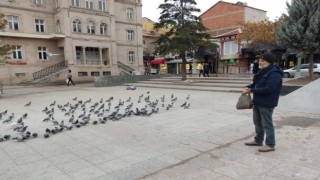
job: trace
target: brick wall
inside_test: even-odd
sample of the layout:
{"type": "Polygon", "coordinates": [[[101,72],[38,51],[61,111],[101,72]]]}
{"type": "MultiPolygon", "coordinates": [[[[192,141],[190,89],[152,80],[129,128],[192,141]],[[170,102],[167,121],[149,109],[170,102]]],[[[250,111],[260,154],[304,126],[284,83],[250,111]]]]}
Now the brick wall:
{"type": "Polygon", "coordinates": [[[216,31],[222,31],[228,29],[233,29],[239,27],[240,22],[244,21],[244,9],[245,7],[238,5],[233,4],[224,2],[219,2],[206,12],[200,16],[204,25],[208,30],[210,33],[214,35],[216,31]]]}

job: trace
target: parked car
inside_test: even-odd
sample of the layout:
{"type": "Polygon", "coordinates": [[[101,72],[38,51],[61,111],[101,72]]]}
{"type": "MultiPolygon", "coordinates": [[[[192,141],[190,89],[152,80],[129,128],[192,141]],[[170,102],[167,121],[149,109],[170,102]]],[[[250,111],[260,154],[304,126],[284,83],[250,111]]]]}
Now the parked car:
{"type": "MultiPolygon", "coordinates": [[[[297,69],[296,65],[295,67],[288,69],[284,70],[284,72],[283,77],[285,78],[294,77],[297,69]]],[[[309,76],[309,64],[301,64],[300,71],[301,76],[309,76]]],[[[314,78],[320,78],[320,64],[314,64],[313,75],[314,73],[314,78]]]]}

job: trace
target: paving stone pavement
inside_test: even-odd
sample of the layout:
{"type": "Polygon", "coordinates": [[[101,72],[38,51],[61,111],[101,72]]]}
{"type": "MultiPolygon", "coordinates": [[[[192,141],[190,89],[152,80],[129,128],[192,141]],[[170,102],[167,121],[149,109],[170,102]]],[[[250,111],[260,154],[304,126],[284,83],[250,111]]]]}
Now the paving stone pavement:
{"type": "MultiPolygon", "coordinates": [[[[0,113],[7,109],[9,113],[0,120],[0,135],[9,134],[13,136],[18,135],[10,129],[10,123],[5,125],[1,122],[13,112],[16,120],[25,113],[29,115],[24,121],[29,131],[40,133],[38,138],[29,139],[24,142],[8,141],[0,143],[0,179],[40,179],[88,179],[92,180],[119,179],[243,179],[311,179],[320,180],[320,160],[319,156],[320,142],[320,114],[294,111],[279,109],[275,109],[274,118],[276,129],[276,151],[267,153],[259,153],[256,147],[243,146],[246,140],[251,140],[254,134],[254,129],[251,110],[236,110],[235,106],[239,93],[227,93],[186,90],[139,88],[133,91],[127,90],[124,86],[96,88],[89,84],[72,86],[16,87],[7,88],[0,99],[0,113]],[[146,103],[138,103],[138,98],[142,93],[146,98],[148,90],[151,102],[165,95],[165,107],[159,106],[159,112],[150,116],[136,116],[126,117],[118,121],[112,121],[108,120],[106,124],[90,125],[69,131],[65,130],[46,139],[42,136],[46,127],[54,128],[51,122],[41,122],[47,116],[41,111],[46,107],[50,108],[51,102],[56,101],[54,117],[60,123],[63,119],[66,124],[70,117],[58,110],[57,105],[62,105],[68,102],[73,103],[72,98],[76,97],[84,101],[91,98],[91,105],[103,98],[105,100],[112,96],[114,103],[127,99],[131,96],[134,107],[143,108],[146,103]],[[165,108],[170,102],[171,94],[178,99],[169,111],[165,108]],[[190,109],[185,109],[179,106],[186,101],[190,103],[190,109]],[[32,102],[30,107],[23,106],[30,101],[32,102]],[[189,94],[191,99],[185,100],[189,94]]],[[[96,115],[91,115],[91,121],[97,120],[96,115]]],[[[77,116],[81,113],[76,111],[77,116]]]]}

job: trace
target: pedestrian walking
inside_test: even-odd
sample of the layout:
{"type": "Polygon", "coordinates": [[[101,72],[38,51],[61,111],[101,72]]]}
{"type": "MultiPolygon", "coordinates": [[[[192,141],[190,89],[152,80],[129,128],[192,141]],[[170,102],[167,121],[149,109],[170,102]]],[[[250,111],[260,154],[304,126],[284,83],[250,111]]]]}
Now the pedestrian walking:
{"type": "Polygon", "coordinates": [[[72,79],[71,69],[70,71],[69,69],[67,76],[68,79],[67,84],[69,87],[71,81],[72,85],[75,85],[72,79]]]}
{"type": "Polygon", "coordinates": [[[254,77],[253,83],[247,86],[243,89],[243,93],[253,93],[253,120],[255,127],[255,133],[254,141],[246,142],[245,141],[245,145],[250,146],[262,146],[258,151],[263,152],[275,151],[275,134],[272,117],[274,108],[278,105],[278,102],[282,85],[282,78],[283,72],[281,68],[277,67],[274,63],[276,59],[274,55],[270,53],[264,53],[259,60],[259,65],[260,69],[254,77]],[[263,146],[264,139],[266,133],[265,146],[263,146]]]}

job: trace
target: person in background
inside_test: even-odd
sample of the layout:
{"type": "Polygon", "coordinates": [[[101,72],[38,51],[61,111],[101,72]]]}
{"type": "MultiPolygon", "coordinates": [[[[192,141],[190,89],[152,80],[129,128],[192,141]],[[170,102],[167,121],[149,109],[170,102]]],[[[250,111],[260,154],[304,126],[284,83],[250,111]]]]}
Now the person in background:
{"type": "Polygon", "coordinates": [[[67,75],[68,81],[67,85],[69,86],[71,81],[72,85],[75,85],[72,79],[72,77],[71,70],[69,70],[67,75]]]}
{"type": "Polygon", "coordinates": [[[254,74],[258,74],[257,73],[259,70],[259,61],[257,58],[253,63],[252,73],[254,74]]]}
{"type": "Polygon", "coordinates": [[[203,76],[206,77],[206,76],[209,77],[209,67],[208,63],[205,63],[204,65],[203,76]]]}
{"type": "Polygon", "coordinates": [[[247,86],[243,89],[243,93],[253,93],[253,120],[255,127],[255,134],[254,141],[246,142],[245,141],[245,145],[250,146],[262,146],[262,147],[257,150],[260,152],[267,152],[275,150],[275,134],[272,117],[274,108],[278,105],[279,98],[282,85],[282,77],[283,73],[282,69],[275,65],[274,63],[276,59],[274,55],[270,53],[264,53],[260,58],[258,63],[260,69],[254,77],[253,83],[247,86]],[[265,146],[263,146],[264,139],[265,133],[266,135],[265,146]]]}
{"type": "Polygon", "coordinates": [[[203,63],[200,63],[199,74],[199,78],[201,75],[201,73],[204,77],[204,68],[203,63]]]}
{"type": "Polygon", "coordinates": [[[192,64],[189,64],[189,73],[192,74],[192,64]]]}

